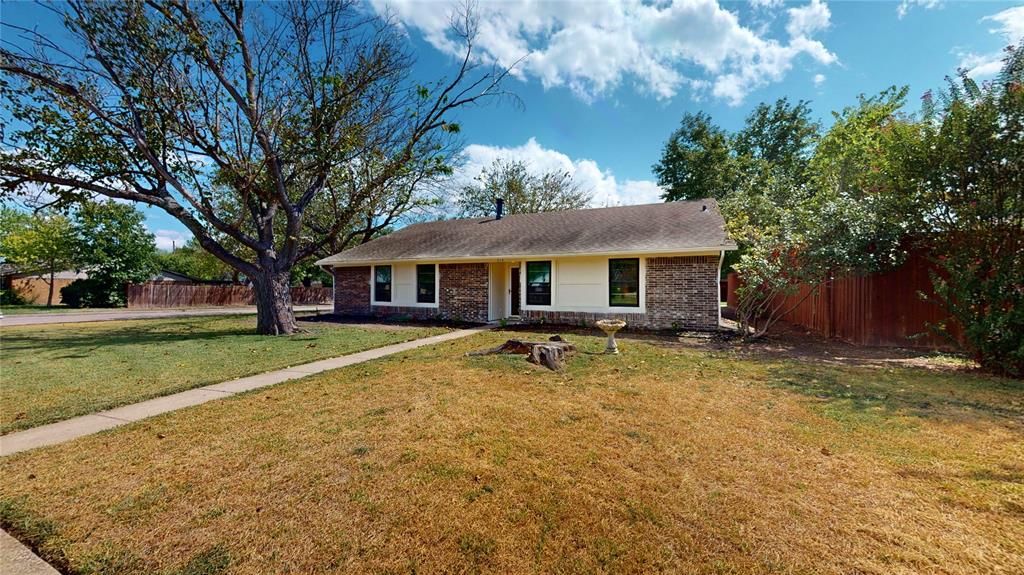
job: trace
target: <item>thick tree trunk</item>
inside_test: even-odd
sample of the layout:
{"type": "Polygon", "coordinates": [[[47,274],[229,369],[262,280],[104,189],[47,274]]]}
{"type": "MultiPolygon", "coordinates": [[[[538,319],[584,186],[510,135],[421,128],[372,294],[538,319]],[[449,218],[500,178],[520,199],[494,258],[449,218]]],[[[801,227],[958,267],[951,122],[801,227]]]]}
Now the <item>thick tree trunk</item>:
{"type": "Polygon", "coordinates": [[[292,307],[288,272],[281,273],[260,273],[251,277],[257,309],[257,332],[266,335],[279,335],[290,334],[296,331],[297,325],[292,307]]]}

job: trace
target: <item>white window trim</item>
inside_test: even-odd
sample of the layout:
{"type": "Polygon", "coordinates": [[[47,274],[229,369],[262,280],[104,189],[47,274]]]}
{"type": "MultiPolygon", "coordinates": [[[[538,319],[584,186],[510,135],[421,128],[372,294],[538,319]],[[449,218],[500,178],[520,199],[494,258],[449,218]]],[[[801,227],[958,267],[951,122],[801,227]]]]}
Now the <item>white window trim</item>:
{"type": "Polygon", "coordinates": [[[610,257],[606,259],[605,289],[607,305],[607,313],[646,313],[646,258],[637,256],[639,257],[610,257]],[[638,306],[612,306],[610,302],[611,297],[610,288],[610,261],[613,259],[638,259],[639,266],[638,267],[638,306]]]}
{"type": "Polygon", "coordinates": [[[531,259],[522,261],[520,267],[520,295],[521,301],[520,310],[526,310],[553,311],[558,311],[556,296],[556,261],[553,259],[531,259]],[[548,305],[527,305],[526,289],[527,285],[527,265],[534,262],[550,262],[550,291],[551,303],[548,305]]]}
{"type": "Polygon", "coordinates": [[[433,265],[434,269],[434,301],[430,303],[422,303],[415,300],[413,303],[402,307],[412,307],[435,308],[439,308],[440,290],[439,281],[440,279],[439,266],[436,262],[432,264],[416,264],[414,267],[414,299],[418,297],[418,266],[423,265],[433,265]]]}
{"type": "Polygon", "coordinates": [[[394,289],[394,266],[390,264],[381,264],[379,265],[372,265],[371,270],[370,279],[371,305],[378,306],[393,306],[395,305],[393,301],[395,296],[394,289]],[[392,301],[378,301],[376,298],[376,269],[379,267],[387,267],[391,268],[390,284],[392,301]]]}
{"type": "Polygon", "coordinates": [[[395,282],[395,264],[380,264],[371,266],[370,286],[371,296],[371,306],[386,307],[415,308],[439,308],[440,292],[440,281],[439,264],[435,263],[431,264],[421,263],[413,264],[413,276],[414,298],[412,302],[399,302],[395,301],[396,293],[394,288],[395,282]],[[420,303],[415,301],[417,286],[416,265],[433,265],[435,272],[435,301],[432,303],[420,303]],[[391,267],[391,289],[392,301],[380,301],[376,300],[375,286],[376,268],[386,266],[391,267]]]}

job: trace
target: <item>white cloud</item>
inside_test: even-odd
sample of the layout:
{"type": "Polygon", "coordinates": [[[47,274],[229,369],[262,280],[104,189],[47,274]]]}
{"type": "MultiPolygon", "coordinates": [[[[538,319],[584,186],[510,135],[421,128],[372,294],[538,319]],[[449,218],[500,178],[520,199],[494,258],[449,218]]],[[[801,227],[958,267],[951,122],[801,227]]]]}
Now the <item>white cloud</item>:
{"type": "Polygon", "coordinates": [[[581,188],[592,191],[592,206],[629,205],[660,202],[662,190],[655,182],[648,180],[631,180],[619,181],[610,170],[600,168],[596,161],[588,159],[574,159],[559,151],[545,148],[531,137],[525,144],[512,147],[503,147],[474,144],[466,147],[463,152],[465,163],[455,176],[456,184],[468,182],[498,158],[525,161],[533,172],[540,173],[552,171],[567,172],[581,188]]]}
{"type": "Polygon", "coordinates": [[[1020,41],[1024,36],[1024,6],[1017,6],[983,18],[982,21],[992,21],[997,23],[997,27],[989,30],[994,34],[1001,34],[1008,43],[1014,44],[1020,41]]]}
{"type": "MultiPolygon", "coordinates": [[[[545,88],[566,87],[588,102],[630,80],[640,92],[662,99],[669,99],[685,88],[697,93],[709,86],[713,94],[737,106],[749,92],[767,84],[780,81],[802,55],[827,66],[836,61],[836,56],[811,36],[829,27],[830,13],[826,4],[819,0],[786,11],[788,39],[773,38],[742,24],[737,13],[721,7],[716,0],[684,0],[654,3],[631,0],[623,2],[531,2],[526,0],[479,4],[479,35],[476,41],[477,56],[483,61],[509,65],[525,57],[513,73],[521,79],[537,78],[545,88]]],[[[430,44],[449,54],[458,55],[461,47],[449,34],[449,16],[456,3],[426,3],[421,0],[370,0],[379,13],[392,12],[402,25],[419,30],[430,44]]],[[[781,10],[772,0],[760,3],[768,9],[781,10]]]]}
{"type": "Polygon", "coordinates": [[[789,19],[787,31],[792,37],[808,37],[819,31],[827,29],[830,25],[831,14],[827,5],[819,0],[812,0],[809,4],[788,9],[789,19]]]}
{"type": "Polygon", "coordinates": [[[939,6],[942,0],[902,0],[897,7],[897,15],[899,19],[904,18],[914,6],[927,10],[933,9],[939,6]]]}
{"type": "MultiPolygon", "coordinates": [[[[1000,51],[978,54],[973,52],[956,51],[954,52],[960,59],[959,67],[968,70],[968,74],[976,80],[990,78],[996,75],[1002,69],[1004,53],[1000,51]]],[[[996,22],[996,27],[990,28],[989,33],[1002,36],[1008,44],[1018,44],[1024,37],[1024,5],[1004,10],[995,14],[982,18],[983,22],[987,21],[996,22]]]]}
{"type": "Polygon", "coordinates": [[[155,238],[157,249],[167,251],[171,250],[175,247],[182,247],[192,235],[190,234],[175,230],[158,229],[152,232],[155,238]]]}
{"type": "Polygon", "coordinates": [[[826,76],[820,73],[813,76],[813,82],[816,87],[820,87],[826,80],[826,76]]]}

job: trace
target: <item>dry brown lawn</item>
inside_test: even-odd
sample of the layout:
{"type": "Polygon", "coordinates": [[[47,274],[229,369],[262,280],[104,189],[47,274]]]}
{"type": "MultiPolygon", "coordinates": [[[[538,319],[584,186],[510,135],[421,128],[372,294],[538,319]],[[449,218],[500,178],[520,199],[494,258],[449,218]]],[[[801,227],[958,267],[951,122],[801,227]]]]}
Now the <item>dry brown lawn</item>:
{"type": "MultiPolygon", "coordinates": [[[[1024,385],[957,370],[831,365],[623,340],[618,358],[583,352],[562,376],[533,367],[514,356],[463,357],[464,352],[496,345],[510,334],[492,332],[222,400],[0,462],[0,523],[71,572],[134,573],[594,573],[1024,573],[1024,385]]],[[[589,353],[602,349],[602,339],[571,335],[589,353]]]]}

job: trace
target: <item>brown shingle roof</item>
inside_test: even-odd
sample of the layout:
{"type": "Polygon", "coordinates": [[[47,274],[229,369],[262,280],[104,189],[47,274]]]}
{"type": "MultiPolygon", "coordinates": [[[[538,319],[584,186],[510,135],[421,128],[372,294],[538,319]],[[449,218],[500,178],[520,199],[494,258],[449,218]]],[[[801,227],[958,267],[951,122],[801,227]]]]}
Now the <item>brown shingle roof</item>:
{"type": "Polygon", "coordinates": [[[681,252],[702,249],[735,249],[735,244],[725,235],[724,222],[714,199],[567,211],[511,215],[499,220],[492,218],[458,219],[415,224],[317,262],[322,265],[408,260],[438,260],[530,256],[681,252]]]}

